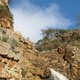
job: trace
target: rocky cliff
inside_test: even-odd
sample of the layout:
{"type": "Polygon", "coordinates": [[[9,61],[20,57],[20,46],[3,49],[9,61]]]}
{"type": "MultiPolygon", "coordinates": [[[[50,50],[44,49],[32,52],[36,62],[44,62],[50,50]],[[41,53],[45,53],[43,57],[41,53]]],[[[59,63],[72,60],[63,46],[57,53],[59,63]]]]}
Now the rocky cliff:
{"type": "MultiPolygon", "coordinates": [[[[34,44],[26,38],[23,37],[20,33],[21,32],[13,32],[13,17],[10,11],[7,2],[6,4],[6,0],[2,1],[4,0],[0,0],[0,79],[7,80],[41,80],[41,79],[45,80],[49,79],[50,75],[50,70],[44,65],[43,60],[36,49],[34,48],[34,44]]],[[[8,3],[8,0],[7,1],[8,3]]]]}
{"type": "Polygon", "coordinates": [[[50,70],[43,64],[43,60],[36,49],[34,47],[33,43],[27,39],[22,36],[19,32],[13,32],[7,29],[1,28],[0,29],[0,77],[3,78],[7,78],[5,79],[11,80],[13,78],[16,80],[35,80],[33,79],[38,80],[45,79],[47,80],[49,78],[50,74],[50,70]]]}
{"type": "Polygon", "coordinates": [[[44,65],[49,66],[51,68],[52,68],[61,73],[67,77],[71,80],[80,80],[80,31],[78,30],[72,30],[74,31],[70,31],[66,33],[60,37],[60,41],[58,41],[60,44],[57,49],[54,49],[48,52],[44,51],[40,53],[42,54],[40,54],[42,57],[43,59],[44,57],[45,63],[44,65]]]}
{"type": "Polygon", "coordinates": [[[3,27],[9,29],[13,31],[13,16],[11,12],[10,11],[8,3],[8,0],[0,0],[0,27],[3,27]]]}
{"type": "Polygon", "coordinates": [[[0,28],[0,79],[3,78],[3,79],[7,79],[11,80],[12,78],[16,78],[14,79],[19,80],[17,79],[21,80],[21,67],[19,63],[20,57],[20,48],[19,50],[18,45],[19,45],[17,39],[12,32],[12,31],[2,28],[0,28]]]}
{"type": "Polygon", "coordinates": [[[48,52],[40,52],[35,49],[34,45],[31,41],[26,38],[23,37],[20,32],[14,32],[13,27],[13,17],[9,9],[8,2],[8,0],[0,0],[0,80],[51,80],[50,77],[51,73],[49,68],[52,68],[57,71],[61,73],[65,76],[71,80],[80,80],[80,46],[79,42],[80,42],[79,38],[80,36],[80,32],[78,31],[72,31],[69,33],[63,35],[60,39],[62,41],[63,41],[61,45],[56,49],[54,49],[48,52]],[[72,38],[74,40],[73,36],[75,36],[77,35],[79,36],[75,37],[76,41],[72,42],[71,41],[72,38]],[[67,41],[67,45],[66,43],[67,41]]]}

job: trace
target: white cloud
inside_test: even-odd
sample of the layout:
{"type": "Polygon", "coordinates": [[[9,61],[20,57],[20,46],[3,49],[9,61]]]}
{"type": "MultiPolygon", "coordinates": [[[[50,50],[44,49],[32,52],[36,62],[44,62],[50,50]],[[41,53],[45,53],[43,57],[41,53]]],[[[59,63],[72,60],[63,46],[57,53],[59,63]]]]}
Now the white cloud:
{"type": "Polygon", "coordinates": [[[15,5],[12,7],[11,6],[11,10],[13,14],[14,18],[14,29],[15,31],[19,31],[21,32],[23,36],[28,37],[29,37],[31,41],[35,42],[41,38],[40,32],[41,34],[41,29],[44,29],[48,27],[59,28],[66,28],[73,24],[70,20],[64,17],[61,13],[58,5],[56,4],[52,4],[47,6],[41,7],[37,5],[35,5],[28,1],[24,0],[19,4],[15,5]]]}

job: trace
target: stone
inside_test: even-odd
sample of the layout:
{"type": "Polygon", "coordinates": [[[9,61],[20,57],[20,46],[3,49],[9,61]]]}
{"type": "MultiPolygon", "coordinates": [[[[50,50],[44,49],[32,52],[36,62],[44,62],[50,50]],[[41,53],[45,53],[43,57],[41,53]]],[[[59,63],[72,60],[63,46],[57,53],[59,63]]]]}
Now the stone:
{"type": "Polygon", "coordinates": [[[72,73],[75,75],[77,75],[77,68],[73,67],[72,68],[72,73]]]}
{"type": "Polygon", "coordinates": [[[78,64],[78,68],[80,69],[80,61],[78,64]]]}
{"type": "Polygon", "coordinates": [[[35,80],[41,80],[39,76],[37,76],[36,75],[35,80]]]}

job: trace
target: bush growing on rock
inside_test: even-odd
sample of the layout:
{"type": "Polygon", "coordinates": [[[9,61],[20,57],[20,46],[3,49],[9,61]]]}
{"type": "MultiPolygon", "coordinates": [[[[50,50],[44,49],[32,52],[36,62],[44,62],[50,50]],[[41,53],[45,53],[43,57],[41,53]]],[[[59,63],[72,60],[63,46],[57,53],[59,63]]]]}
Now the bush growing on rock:
{"type": "MultiPolygon", "coordinates": [[[[70,44],[72,43],[76,43],[76,41],[80,41],[80,31],[76,29],[72,30],[67,30],[61,29],[63,30],[55,29],[49,28],[51,29],[43,30],[42,29],[42,33],[43,39],[39,40],[36,44],[35,47],[40,51],[44,51],[45,49],[45,51],[49,50],[56,49],[60,46],[70,44]]],[[[78,44],[77,46],[79,46],[78,44]]]]}
{"type": "Polygon", "coordinates": [[[0,13],[3,13],[5,16],[5,14],[12,17],[13,16],[10,11],[6,6],[1,6],[0,4],[0,13]]]}

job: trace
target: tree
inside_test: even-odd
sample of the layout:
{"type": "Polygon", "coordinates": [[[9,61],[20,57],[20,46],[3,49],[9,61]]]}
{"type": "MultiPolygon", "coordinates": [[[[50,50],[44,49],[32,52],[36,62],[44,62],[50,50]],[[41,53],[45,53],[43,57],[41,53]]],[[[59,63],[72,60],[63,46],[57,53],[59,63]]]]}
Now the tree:
{"type": "Polygon", "coordinates": [[[53,40],[56,36],[56,32],[57,34],[59,30],[57,29],[49,28],[47,29],[43,29],[41,30],[42,32],[43,39],[45,39],[49,41],[53,40]]]}
{"type": "Polygon", "coordinates": [[[44,51],[49,50],[50,50],[54,48],[57,48],[58,47],[58,43],[56,39],[56,33],[59,33],[60,30],[59,29],[47,28],[49,29],[44,29],[40,30],[42,31],[42,36],[44,37],[35,44],[37,45],[35,45],[38,50],[41,51],[46,50],[44,51]]]}
{"type": "Polygon", "coordinates": [[[80,30],[80,12],[77,16],[78,21],[77,24],[77,25],[80,30]]]}

